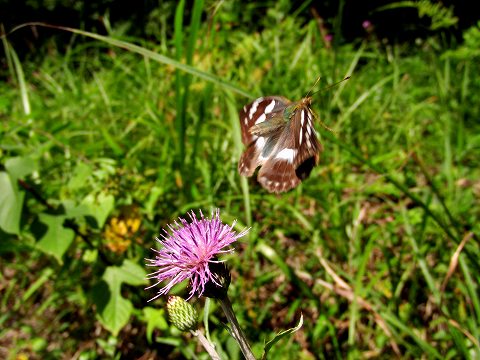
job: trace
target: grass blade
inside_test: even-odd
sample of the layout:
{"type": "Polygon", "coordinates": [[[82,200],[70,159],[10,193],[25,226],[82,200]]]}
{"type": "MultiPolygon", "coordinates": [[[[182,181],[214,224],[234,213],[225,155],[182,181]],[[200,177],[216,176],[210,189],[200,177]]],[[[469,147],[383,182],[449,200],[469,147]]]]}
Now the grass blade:
{"type": "MultiPolygon", "coordinates": [[[[186,89],[184,74],[177,68],[175,72],[176,116],[175,124],[177,139],[176,143],[177,145],[177,162],[182,169],[184,163],[185,155],[185,102],[184,104],[185,98],[184,93],[186,89]]],[[[180,63],[183,56],[183,23],[185,0],[181,0],[178,4],[176,8],[174,23],[174,40],[176,53],[175,54],[176,60],[180,63]]]]}
{"type": "MultiPolygon", "coordinates": [[[[231,126],[234,145],[235,150],[234,153],[235,158],[238,159],[243,150],[243,144],[241,138],[241,132],[236,105],[235,101],[231,93],[227,92],[226,95],[226,103],[230,121],[231,126]]],[[[247,178],[243,176],[240,176],[240,183],[243,196],[244,203],[245,221],[248,227],[252,227],[252,222],[251,203],[248,182],[247,178]]]]}
{"type": "Polygon", "coordinates": [[[406,325],[396,317],[389,313],[382,313],[381,316],[388,322],[403,332],[411,337],[419,346],[427,357],[430,358],[443,359],[443,357],[434,347],[424,340],[418,335],[415,332],[412,328],[406,325]]]}
{"type": "Polygon", "coordinates": [[[25,115],[29,116],[31,113],[31,108],[29,98],[28,91],[22,66],[17,55],[12,46],[7,43],[7,47],[6,51],[10,56],[12,60],[14,67],[16,75],[17,80],[20,88],[20,92],[23,108],[25,115]]]}
{"type": "Polygon", "coordinates": [[[213,83],[226,89],[248,98],[254,98],[254,95],[251,94],[237,86],[218,77],[208,72],[203,71],[196,68],[180,62],[171,58],[157,53],[135,44],[90,32],[72,28],[60,26],[55,26],[39,22],[29,22],[15,27],[10,33],[14,32],[24,27],[37,26],[52,28],[77,34],[98,40],[108,44],[134,52],[158,62],[168,65],[192,75],[213,83]]]}

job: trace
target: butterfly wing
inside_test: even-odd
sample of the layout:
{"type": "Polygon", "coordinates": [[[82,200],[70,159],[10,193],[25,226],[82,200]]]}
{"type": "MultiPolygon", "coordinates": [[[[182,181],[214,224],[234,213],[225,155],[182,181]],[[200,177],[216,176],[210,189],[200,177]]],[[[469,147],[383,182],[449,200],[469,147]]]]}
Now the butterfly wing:
{"type": "Polygon", "coordinates": [[[262,97],[243,107],[239,114],[242,136],[242,141],[244,145],[249,146],[256,137],[251,134],[250,130],[252,127],[272,118],[283,114],[283,110],[290,104],[289,100],[283,97],[275,96],[270,96],[268,97],[262,97]]]}
{"type": "Polygon", "coordinates": [[[283,129],[276,143],[274,148],[264,162],[258,174],[258,180],[262,186],[271,192],[279,193],[287,191],[299,185],[302,180],[308,177],[313,168],[319,162],[319,154],[323,149],[317,138],[316,132],[313,126],[313,120],[314,116],[308,102],[299,102],[292,114],[291,119],[283,129]]]}
{"type": "Polygon", "coordinates": [[[319,161],[319,154],[323,151],[323,147],[319,141],[313,124],[314,114],[309,105],[305,105],[298,109],[295,113],[290,124],[290,130],[293,135],[294,144],[293,147],[298,150],[297,155],[294,160],[294,166],[297,168],[307,160],[312,157],[316,166],[319,161]]]}
{"type": "Polygon", "coordinates": [[[310,97],[292,104],[287,98],[271,96],[258,99],[244,107],[239,113],[242,131],[242,141],[247,148],[240,158],[238,169],[240,174],[244,176],[252,176],[258,166],[262,166],[258,175],[258,180],[262,186],[270,192],[278,193],[287,191],[297,186],[304,179],[308,177],[313,168],[318,162],[322,147],[317,138],[313,123],[314,115],[310,107],[310,97]]]}
{"type": "Polygon", "coordinates": [[[279,116],[283,116],[283,111],[291,102],[287,99],[282,97],[272,96],[260,98],[243,107],[239,114],[242,136],[242,143],[248,147],[240,158],[238,169],[240,174],[244,176],[252,176],[258,166],[262,165],[271,151],[274,147],[276,141],[278,139],[283,126],[279,126],[275,131],[265,126],[262,132],[256,132],[252,133],[252,128],[255,129],[259,124],[273,122],[278,123],[279,116]]]}

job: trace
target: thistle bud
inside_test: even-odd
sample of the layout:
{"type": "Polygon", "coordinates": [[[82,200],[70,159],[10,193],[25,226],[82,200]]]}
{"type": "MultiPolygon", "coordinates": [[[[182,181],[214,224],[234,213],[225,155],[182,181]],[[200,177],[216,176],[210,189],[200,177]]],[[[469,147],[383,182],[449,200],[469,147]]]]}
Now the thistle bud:
{"type": "Polygon", "coordinates": [[[178,296],[169,296],[167,303],[167,310],[170,322],[181,331],[193,330],[197,328],[197,322],[198,316],[197,312],[194,307],[182,298],[178,296]]]}

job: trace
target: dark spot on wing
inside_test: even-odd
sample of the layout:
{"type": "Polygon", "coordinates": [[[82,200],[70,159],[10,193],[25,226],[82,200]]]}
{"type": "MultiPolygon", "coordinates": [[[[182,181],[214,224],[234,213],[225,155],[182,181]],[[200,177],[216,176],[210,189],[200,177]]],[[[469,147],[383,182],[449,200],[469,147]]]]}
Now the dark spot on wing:
{"type": "Polygon", "coordinates": [[[296,176],[303,181],[304,180],[309,176],[313,168],[316,164],[314,156],[308,158],[298,166],[295,170],[296,176]]]}

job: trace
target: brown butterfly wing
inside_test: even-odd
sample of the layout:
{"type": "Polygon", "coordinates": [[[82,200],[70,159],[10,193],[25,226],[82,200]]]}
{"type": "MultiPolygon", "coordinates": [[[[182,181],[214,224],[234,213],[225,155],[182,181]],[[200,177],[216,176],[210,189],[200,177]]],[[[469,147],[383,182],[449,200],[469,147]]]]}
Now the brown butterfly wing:
{"type": "Polygon", "coordinates": [[[270,121],[273,117],[277,117],[282,114],[284,109],[290,102],[286,98],[274,96],[260,98],[243,107],[239,114],[242,136],[242,143],[248,147],[241,156],[238,166],[239,173],[244,176],[252,176],[256,168],[264,163],[266,156],[265,150],[271,149],[275,136],[261,136],[252,134],[251,129],[265,121],[270,121]]]}
{"type": "Polygon", "coordinates": [[[283,130],[278,140],[274,149],[259,171],[258,180],[264,188],[271,192],[279,193],[287,191],[298,186],[301,181],[308,177],[313,168],[319,162],[319,154],[323,149],[317,138],[316,132],[313,126],[314,115],[309,106],[309,98],[302,100],[295,105],[295,109],[290,120],[283,130]]]}

